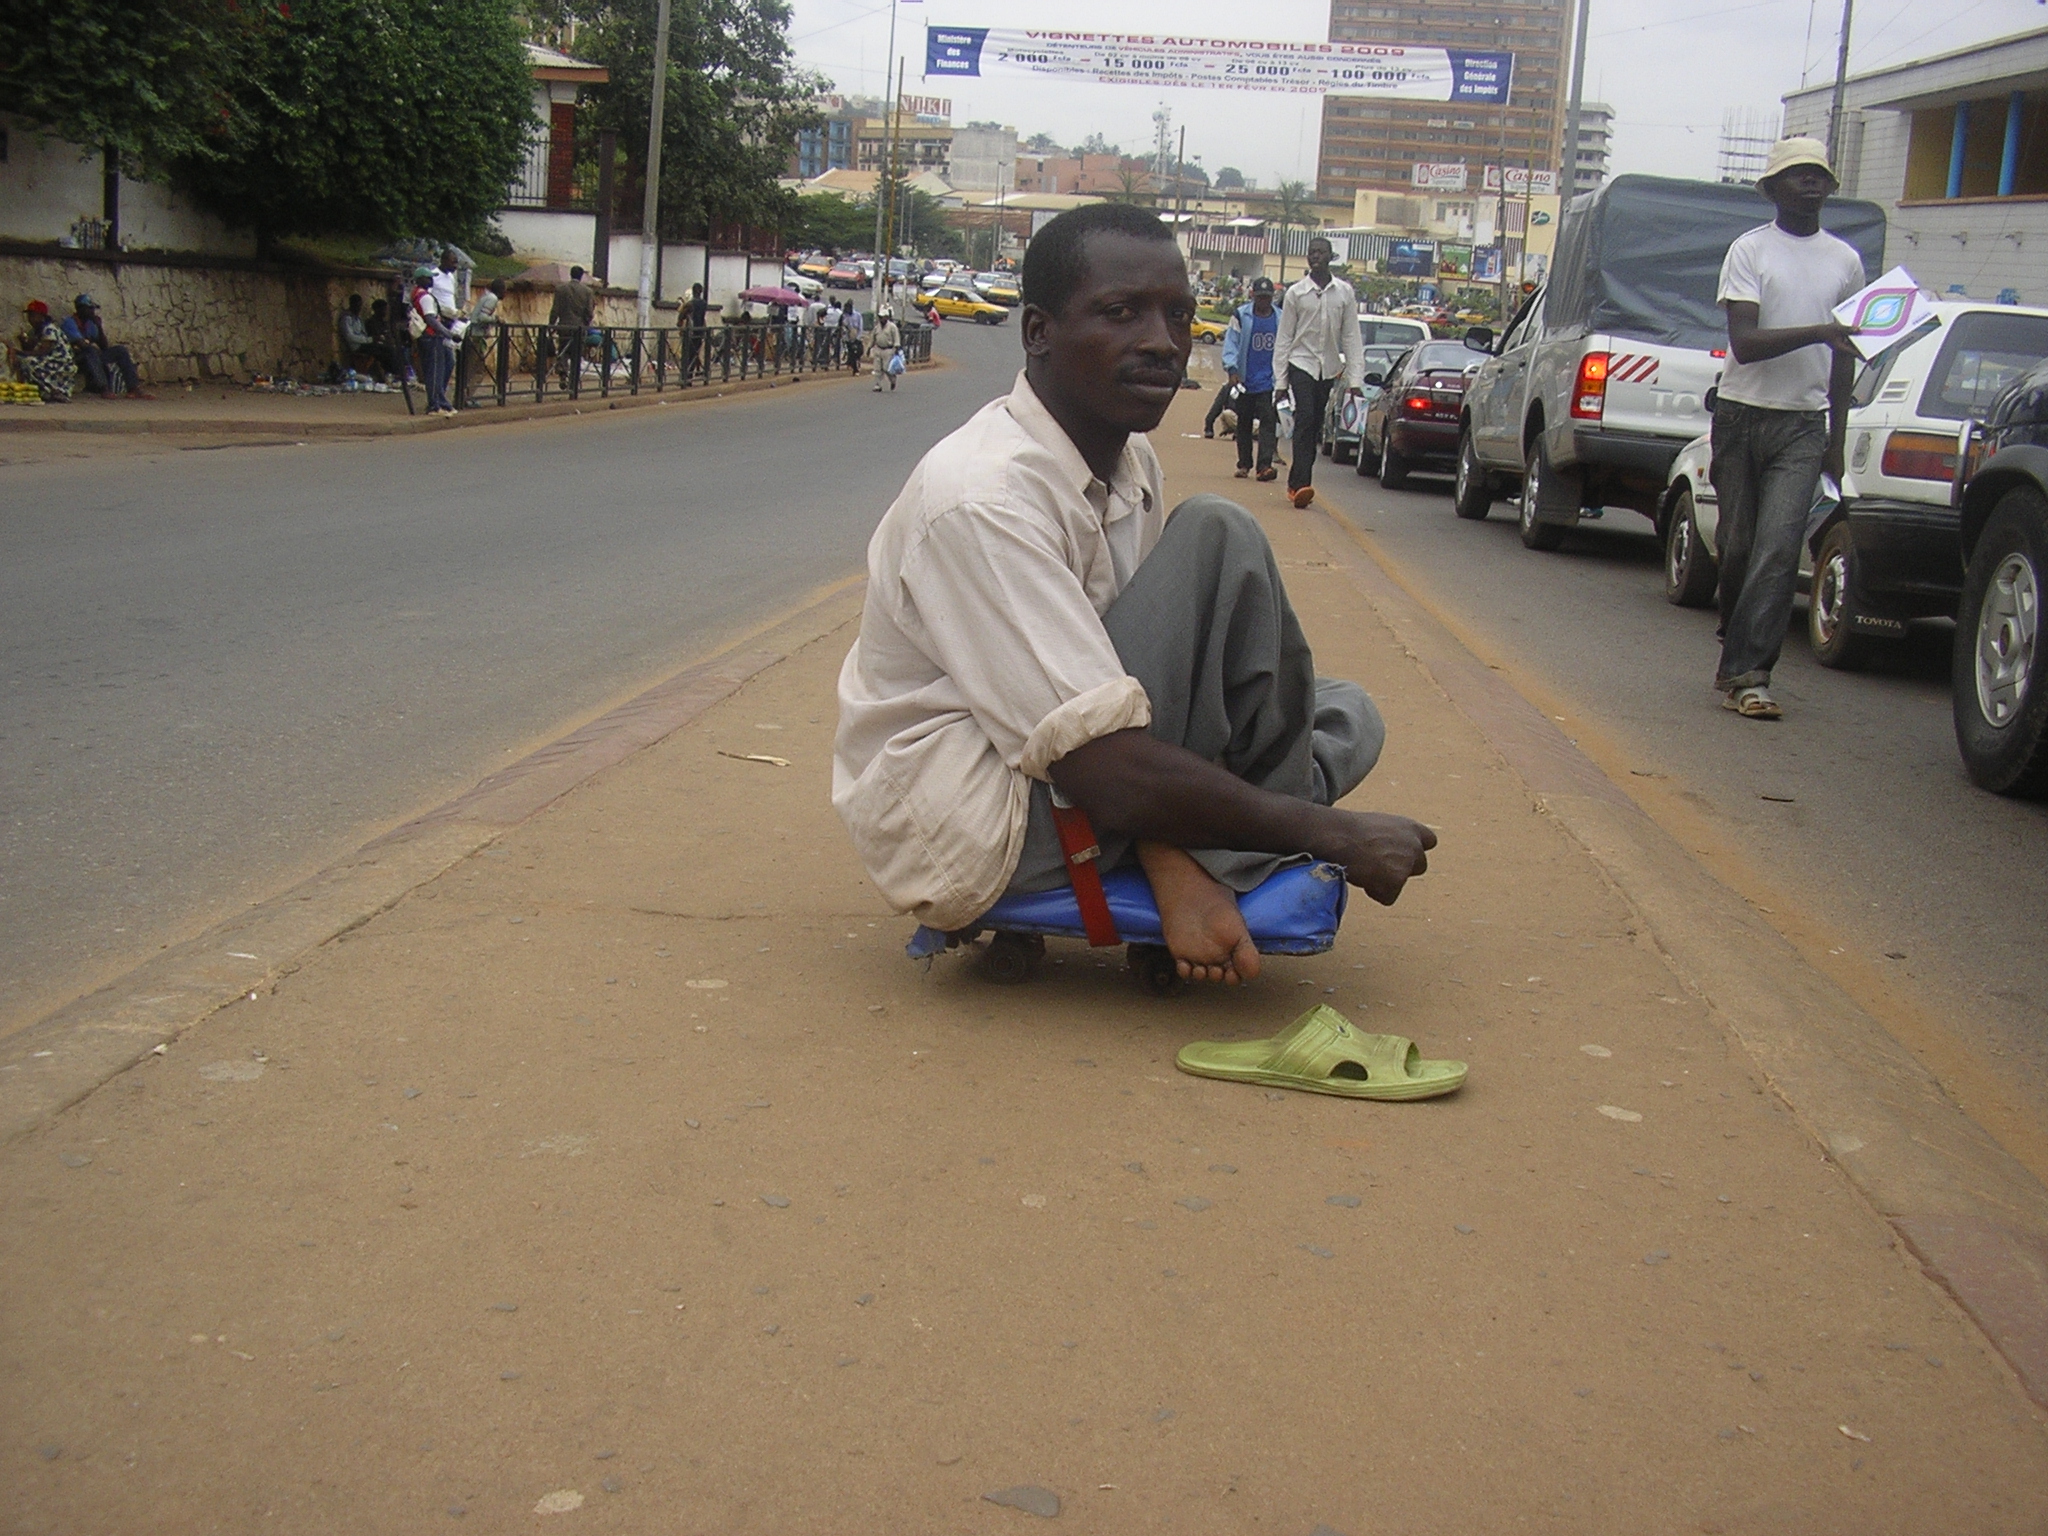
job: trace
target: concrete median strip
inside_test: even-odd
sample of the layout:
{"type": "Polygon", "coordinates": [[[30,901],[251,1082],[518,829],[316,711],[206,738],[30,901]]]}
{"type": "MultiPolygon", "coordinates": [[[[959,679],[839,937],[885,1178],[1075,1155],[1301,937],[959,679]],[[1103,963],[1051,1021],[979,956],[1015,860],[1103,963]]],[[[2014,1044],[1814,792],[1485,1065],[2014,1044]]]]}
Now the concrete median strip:
{"type": "Polygon", "coordinates": [[[1751,904],[1717,880],[1499,673],[1482,662],[1389,573],[1387,560],[1342,516],[1319,511],[1326,547],[1442,689],[1646,920],[1659,946],[1806,1125],[1821,1152],[1838,1163],[1905,1242],[1932,1278],[1951,1292],[1992,1340],[2036,1402],[2048,1407],[2048,1188],[1957,1107],[1927,1068],[1833,982],[1808,965],[1751,904]]]}

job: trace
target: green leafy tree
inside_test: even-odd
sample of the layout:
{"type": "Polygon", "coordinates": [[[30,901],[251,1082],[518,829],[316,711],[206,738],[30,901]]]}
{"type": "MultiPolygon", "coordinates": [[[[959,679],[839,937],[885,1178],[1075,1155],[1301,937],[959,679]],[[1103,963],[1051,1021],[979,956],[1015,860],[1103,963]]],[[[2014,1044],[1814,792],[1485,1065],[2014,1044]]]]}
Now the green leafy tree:
{"type": "Polygon", "coordinates": [[[1311,190],[1305,181],[1293,180],[1280,182],[1276,189],[1269,222],[1279,229],[1283,237],[1279,281],[1284,287],[1287,261],[1286,234],[1291,229],[1316,227],[1311,190]]]}
{"type": "Polygon", "coordinates": [[[242,7],[231,0],[9,0],[0,7],[0,107],[37,128],[86,148],[112,148],[130,174],[162,177],[175,160],[219,154],[230,110],[229,84],[238,76],[255,26],[274,12],[242,7]]]}
{"type": "Polygon", "coordinates": [[[1226,166],[1219,171],[1214,180],[1214,189],[1221,191],[1242,189],[1245,184],[1241,171],[1234,167],[1226,166]]]}
{"type": "Polygon", "coordinates": [[[537,132],[522,29],[509,0],[273,0],[276,9],[250,30],[237,74],[226,90],[220,129],[203,151],[175,162],[173,179],[224,219],[254,228],[263,243],[291,234],[442,235],[471,239],[485,230],[537,132]]]}
{"type": "Polygon", "coordinates": [[[785,244],[793,248],[814,249],[836,254],[868,249],[873,243],[873,209],[870,201],[857,202],[833,193],[814,193],[797,197],[792,212],[783,227],[785,244]]]}
{"type": "MultiPolygon", "coordinates": [[[[723,221],[780,229],[799,216],[792,198],[776,185],[801,129],[822,121],[812,102],[827,82],[793,64],[787,35],[790,7],[786,0],[673,0],[665,98],[659,220],[664,238],[675,238],[723,221]]],[[[613,129],[632,174],[622,192],[631,199],[644,184],[656,14],[656,0],[569,0],[565,10],[580,22],[575,52],[609,69],[610,83],[596,92],[592,108],[579,116],[587,130],[613,129]]]]}

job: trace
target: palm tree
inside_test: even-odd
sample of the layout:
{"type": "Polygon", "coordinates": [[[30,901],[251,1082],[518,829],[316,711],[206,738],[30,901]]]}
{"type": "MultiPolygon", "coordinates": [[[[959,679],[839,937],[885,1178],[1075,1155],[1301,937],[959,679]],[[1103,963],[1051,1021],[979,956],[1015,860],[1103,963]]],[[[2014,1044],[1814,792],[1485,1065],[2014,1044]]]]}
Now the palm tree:
{"type": "Polygon", "coordinates": [[[1271,222],[1278,225],[1282,238],[1280,274],[1278,284],[1284,291],[1287,256],[1287,232],[1295,227],[1307,228],[1315,226],[1310,189],[1306,182],[1295,180],[1281,182],[1276,189],[1271,222]]]}

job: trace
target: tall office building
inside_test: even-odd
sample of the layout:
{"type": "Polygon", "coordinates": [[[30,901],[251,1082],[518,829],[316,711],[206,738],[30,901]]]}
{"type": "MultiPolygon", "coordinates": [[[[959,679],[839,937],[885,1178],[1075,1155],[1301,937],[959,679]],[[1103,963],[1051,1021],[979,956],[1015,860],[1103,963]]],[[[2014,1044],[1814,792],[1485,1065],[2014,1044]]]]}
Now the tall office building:
{"type": "MultiPolygon", "coordinates": [[[[1607,103],[1582,101],[1578,134],[1578,148],[1574,168],[1574,184],[1564,190],[1566,195],[1595,190],[1608,177],[1614,109],[1607,103]]],[[[1560,117],[1569,120],[1568,102],[1560,117]]]]}
{"type": "Polygon", "coordinates": [[[1470,189],[1480,189],[1484,165],[1501,163],[1553,171],[1560,169],[1562,127],[1569,90],[1569,8],[1564,0],[1430,0],[1426,3],[1388,3],[1384,0],[1332,0],[1329,36],[1331,41],[1364,41],[1514,52],[1515,67],[1505,124],[1500,109],[1467,104],[1331,96],[1325,97],[1317,189],[1325,202],[1350,201],[1358,188],[1409,188],[1414,164],[1464,162],[1472,167],[1470,189]]]}

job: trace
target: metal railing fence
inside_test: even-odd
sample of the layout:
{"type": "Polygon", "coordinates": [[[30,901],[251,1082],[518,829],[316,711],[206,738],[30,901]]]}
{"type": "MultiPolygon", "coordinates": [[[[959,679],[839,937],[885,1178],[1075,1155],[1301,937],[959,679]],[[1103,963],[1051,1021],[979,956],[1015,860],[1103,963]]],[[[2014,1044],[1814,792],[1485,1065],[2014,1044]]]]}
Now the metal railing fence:
{"type": "MultiPolygon", "coordinates": [[[[858,369],[872,367],[872,327],[855,339],[844,328],[771,323],[649,328],[592,326],[580,336],[545,325],[489,322],[470,331],[460,344],[451,389],[452,402],[459,408],[676,391],[765,377],[831,374],[851,367],[850,340],[863,342],[858,369]]],[[[901,326],[906,365],[930,361],[933,331],[926,325],[901,326]]]]}

